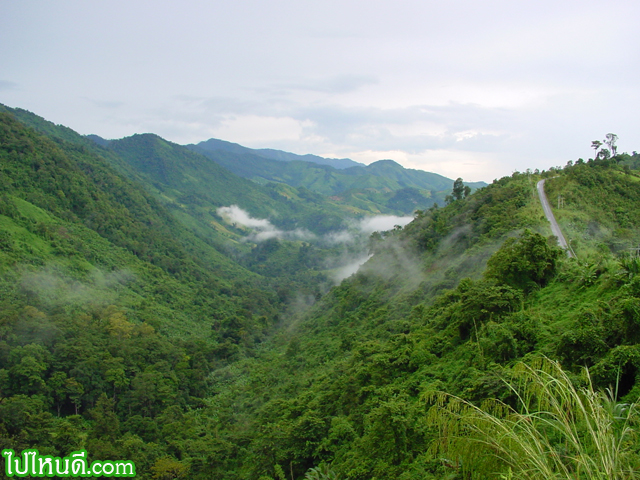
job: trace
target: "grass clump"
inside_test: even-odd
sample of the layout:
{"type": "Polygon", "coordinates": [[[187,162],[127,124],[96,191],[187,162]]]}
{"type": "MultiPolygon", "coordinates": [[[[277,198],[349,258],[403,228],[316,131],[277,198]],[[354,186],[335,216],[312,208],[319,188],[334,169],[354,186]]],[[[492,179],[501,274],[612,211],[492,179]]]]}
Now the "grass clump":
{"type": "Polygon", "coordinates": [[[542,357],[531,364],[519,363],[514,367],[512,380],[507,382],[516,404],[516,408],[497,400],[488,400],[477,406],[456,396],[444,393],[435,393],[427,396],[427,400],[434,403],[428,414],[428,420],[439,429],[438,439],[432,446],[433,453],[442,457],[444,463],[458,470],[467,478],[486,478],[495,477],[521,479],[598,479],[616,480],[640,478],[637,429],[639,422],[638,403],[618,403],[615,392],[610,389],[603,391],[595,391],[587,368],[579,382],[572,380],[557,362],[542,357]]]}

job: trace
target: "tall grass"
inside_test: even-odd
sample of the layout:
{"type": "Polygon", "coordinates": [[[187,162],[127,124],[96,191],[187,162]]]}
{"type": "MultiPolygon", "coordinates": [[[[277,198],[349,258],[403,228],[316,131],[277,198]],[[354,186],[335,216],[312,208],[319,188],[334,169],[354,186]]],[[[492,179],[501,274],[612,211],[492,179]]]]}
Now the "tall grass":
{"type": "Polygon", "coordinates": [[[615,392],[610,391],[595,391],[588,372],[585,368],[581,386],[577,386],[562,369],[559,363],[543,358],[529,365],[521,363],[514,367],[512,380],[507,383],[518,402],[517,410],[498,400],[487,401],[478,407],[458,397],[444,393],[427,394],[426,400],[433,404],[428,413],[428,420],[440,430],[438,440],[432,446],[432,453],[442,456],[445,463],[460,470],[466,478],[473,478],[556,479],[622,480],[640,478],[637,429],[639,422],[638,403],[622,404],[616,402],[615,392]]]}
{"type": "Polygon", "coordinates": [[[304,479],[307,480],[339,480],[338,475],[332,470],[328,464],[321,464],[320,466],[309,469],[306,473],[304,479]]]}

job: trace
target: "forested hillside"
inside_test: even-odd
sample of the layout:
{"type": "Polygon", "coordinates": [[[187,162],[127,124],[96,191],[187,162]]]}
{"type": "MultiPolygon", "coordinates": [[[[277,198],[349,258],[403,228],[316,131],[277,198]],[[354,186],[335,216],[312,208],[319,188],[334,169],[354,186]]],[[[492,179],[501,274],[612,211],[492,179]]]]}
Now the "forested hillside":
{"type": "Polygon", "coordinates": [[[0,114],[0,226],[1,307],[0,312],[0,409],[2,445],[19,450],[36,445],[43,454],[64,455],[81,447],[112,457],[120,430],[115,412],[121,409],[121,421],[139,421],[166,406],[185,409],[201,405],[206,394],[206,371],[263,341],[282,307],[280,299],[257,277],[191,234],[141,188],[116,173],[104,160],[82,146],[59,140],[49,140],[5,114],[0,114]]]}
{"type": "MultiPolygon", "coordinates": [[[[635,246],[639,232],[628,223],[621,238],[603,237],[596,228],[580,230],[580,243],[570,235],[579,259],[569,259],[554,244],[534,191],[537,175],[515,174],[445,208],[422,212],[412,224],[377,240],[376,255],[358,274],[334,289],[294,326],[279,335],[274,350],[223,371],[236,380],[218,391],[217,405],[224,414],[216,425],[234,447],[228,454],[226,471],[241,472],[236,476],[218,473],[223,478],[258,478],[266,472],[273,478],[300,478],[306,470],[323,463],[340,478],[493,478],[501,471],[506,475],[509,465],[477,456],[462,460],[432,450],[439,435],[435,424],[427,420],[434,393],[440,390],[478,403],[494,397],[515,406],[517,399],[504,381],[511,377],[511,368],[520,360],[530,361],[540,355],[560,360],[566,370],[578,375],[582,366],[590,367],[595,389],[615,388],[617,402],[628,405],[640,396],[639,378],[638,322],[640,317],[639,260],[626,252],[614,253],[622,242],[635,246]],[[241,417],[236,406],[243,405],[241,417]]],[[[565,201],[561,223],[597,209],[599,215],[591,224],[610,228],[617,224],[615,210],[625,206],[635,216],[640,193],[635,172],[624,174],[615,162],[596,162],[545,172],[551,191],[574,189],[583,193],[565,201]]]]}
{"type": "MultiPolygon", "coordinates": [[[[329,165],[316,163],[293,158],[288,161],[278,160],[279,156],[263,157],[259,152],[242,147],[232,148],[226,143],[208,141],[187,147],[202,154],[240,176],[260,183],[271,182],[282,183],[295,187],[302,187],[319,194],[330,196],[333,201],[340,205],[354,205],[366,211],[377,213],[409,214],[418,209],[429,208],[435,203],[444,204],[446,195],[450,193],[454,181],[438,174],[404,168],[396,162],[389,160],[380,160],[367,166],[357,165],[339,169],[329,165]]],[[[473,189],[483,187],[485,182],[477,182],[468,184],[473,189]]]]}
{"type": "MultiPolygon", "coordinates": [[[[305,227],[318,233],[323,233],[340,228],[345,211],[332,204],[322,197],[310,195],[306,198],[291,198],[291,195],[300,196],[294,189],[280,188],[276,185],[262,186],[236,175],[205,157],[176,144],[172,144],[154,135],[146,134],[109,142],[108,148],[120,155],[134,171],[144,176],[148,183],[161,192],[163,197],[173,200],[172,208],[179,208],[185,205],[193,217],[204,216],[218,206],[238,205],[257,218],[269,218],[276,225],[283,228],[305,227]],[[318,221],[321,216],[328,217],[323,221],[318,221]]],[[[216,215],[210,215],[207,222],[214,221],[216,215]]]]}
{"type": "MultiPolygon", "coordinates": [[[[301,221],[315,209],[344,211],[312,193],[281,185],[268,200],[259,184],[248,199],[224,190],[224,184],[252,186],[187,150],[149,134],[101,145],[24,112],[5,110],[0,121],[0,443],[17,451],[36,447],[43,455],[63,456],[84,448],[92,459],[134,460],[138,478],[294,480],[319,479],[537,478],[476,445],[457,451],[440,412],[443,392],[484,407],[494,398],[515,409],[519,400],[508,382],[522,370],[519,360],[534,364],[541,355],[560,362],[571,383],[581,384],[581,367],[589,367],[594,389],[611,388],[611,436],[637,425],[615,423],[630,417],[640,393],[640,261],[636,253],[640,238],[640,180],[637,154],[572,164],[540,173],[515,173],[469,195],[453,195],[448,206],[420,209],[408,226],[372,234],[368,242],[369,261],[355,274],[329,290],[318,252],[310,241],[240,243],[242,228],[226,224],[215,207],[235,199],[249,208],[281,208],[283,195],[291,195],[289,212],[301,221]],[[543,177],[558,220],[578,258],[571,259],[557,247],[539,203],[534,185],[543,177]],[[238,252],[223,246],[221,238],[236,238],[238,252]],[[299,194],[313,199],[301,205],[299,194]]],[[[576,476],[573,447],[561,435],[548,434],[552,448],[561,453],[569,478],[576,476]]],[[[640,469],[638,439],[630,435],[621,447],[625,462],[640,469]]],[[[576,436],[584,438],[591,425],[588,414],[576,428],[576,436]]]]}
{"type": "Polygon", "coordinates": [[[362,258],[366,250],[366,239],[359,230],[357,223],[365,214],[380,213],[375,205],[365,205],[364,209],[358,207],[359,201],[339,204],[304,188],[297,189],[284,184],[260,185],[237,176],[203,156],[151,134],[137,135],[117,141],[97,141],[84,137],[61,125],[55,125],[25,110],[0,107],[26,124],[58,142],[65,142],[101,158],[113,168],[143,189],[168,211],[168,215],[187,228],[200,243],[212,247],[215,255],[223,254],[222,263],[238,263],[246,268],[269,278],[269,290],[278,292],[280,300],[289,301],[296,297],[316,296],[329,287],[335,274],[330,273],[344,260],[362,258]],[[268,224],[267,231],[258,230],[220,212],[231,207],[248,219],[250,224],[268,224]],[[256,242],[256,235],[263,237],[256,242]]]}

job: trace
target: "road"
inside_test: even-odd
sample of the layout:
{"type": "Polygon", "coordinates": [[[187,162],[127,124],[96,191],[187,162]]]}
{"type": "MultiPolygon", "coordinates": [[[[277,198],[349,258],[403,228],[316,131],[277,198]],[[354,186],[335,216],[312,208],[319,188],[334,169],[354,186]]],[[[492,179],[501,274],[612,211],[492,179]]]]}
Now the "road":
{"type": "Polygon", "coordinates": [[[537,190],[546,218],[550,222],[553,235],[557,237],[559,245],[564,249],[569,257],[575,257],[569,246],[554,216],[544,190],[545,179],[541,179],[537,184],[537,190]]]}

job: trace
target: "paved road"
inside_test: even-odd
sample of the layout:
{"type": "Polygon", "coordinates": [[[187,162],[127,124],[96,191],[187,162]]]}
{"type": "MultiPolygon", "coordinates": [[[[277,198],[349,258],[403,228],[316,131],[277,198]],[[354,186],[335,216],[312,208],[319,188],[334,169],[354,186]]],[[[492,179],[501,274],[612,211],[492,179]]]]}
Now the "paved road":
{"type": "Polygon", "coordinates": [[[574,257],[574,256],[566,241],[558,224],[552,212],[551,207],[544,191],[544,187],[545,179],[541,179],[537,184],[537,189],[538,193],[546,218],[550,222],[553,235],[557,237],[559,245],[564,249],[569,257],[574,257]]]}

